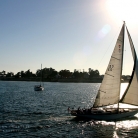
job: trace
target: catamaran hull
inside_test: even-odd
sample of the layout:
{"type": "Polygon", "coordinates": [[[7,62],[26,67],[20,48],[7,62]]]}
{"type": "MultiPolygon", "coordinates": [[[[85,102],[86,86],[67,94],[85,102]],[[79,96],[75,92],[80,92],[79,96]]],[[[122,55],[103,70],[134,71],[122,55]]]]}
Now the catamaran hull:
{"type": "Polygon", "coordinates": [[[71,113],[72,115],[77,117],[89,119],[100,120],[110,121],[111,120],[121,120],[121,119],[133,116],[138,113],[138,110],[134,110],[136,111],[132,111],[121,113],[107,114],[79,114],[71,113]]]}

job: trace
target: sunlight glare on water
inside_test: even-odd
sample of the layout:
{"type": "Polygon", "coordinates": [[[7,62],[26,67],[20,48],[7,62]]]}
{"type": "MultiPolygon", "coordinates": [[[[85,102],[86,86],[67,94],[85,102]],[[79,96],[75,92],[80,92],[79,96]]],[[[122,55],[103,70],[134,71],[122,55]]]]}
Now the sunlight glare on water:
{"type": "MultiPolygon", "coordinates": [[[[12,82],[0,81],[0,137],[4,138],[11,137],[43,137],[60,138],[65,137],[70,138],[74,137],[79,138],[91,138],[95,137],[98,138],[102,137],[107,138],[114,138],[118,136],[119,138],[132,137],[138,137],[138,114],[133,117],[125,120],[115,122],[111,121],[105,121],[83,120],[77,119],[73,116],[71,116],[67,109],[68,109],[69,105],[72,109],[73,107],[77,108],[80,106],[81,108],[86,107],[91,107],[94,101],[97,92],[100,85],[100,83],[54,83],[45,82],[44,85],[45,88],[43,92],[35,92],[33,89],[36,82],[12,82]]],[[[124,82],[122,90],[126,84],[124,82]]]]}

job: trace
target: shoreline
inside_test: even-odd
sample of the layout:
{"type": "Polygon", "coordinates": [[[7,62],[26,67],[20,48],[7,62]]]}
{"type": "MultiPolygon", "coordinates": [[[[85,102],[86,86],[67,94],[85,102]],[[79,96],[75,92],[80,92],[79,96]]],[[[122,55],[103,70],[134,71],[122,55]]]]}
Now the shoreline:
{"type": "MultiPolygon", "coordinates": [[[[68,83],[66,82],[71,83],[101,83],[102,81],[102,79],[70,79],[72,78],[68,79],[67,78],[65,79],[45,79],[41,82],[58,82],[65,83],[63,82],[68,83]]],[[[33,79],[35,78],[0,78],[0,81],[26,81],[30,82],[28,81],[36,82],[40,82],[40,79],[38,78],[33,79]]],[[[121,81],[121,83],[126,83],[130,82],[127,80],[123,80],[125,81],[121,81]]]]}

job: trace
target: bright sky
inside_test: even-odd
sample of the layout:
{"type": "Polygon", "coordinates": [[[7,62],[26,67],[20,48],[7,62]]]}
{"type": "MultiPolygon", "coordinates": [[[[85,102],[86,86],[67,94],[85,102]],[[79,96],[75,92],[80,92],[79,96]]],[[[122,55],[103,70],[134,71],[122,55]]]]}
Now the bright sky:
{"type": "MultiPolygon", "coordinates": [[[[138,54],[138,19],[137,15],[138,11],[138,0],[0,0],[0,17],[1,21],[0,26],[0,71],[4,70],[8,72],[12,72],[16,73],[21,70],[25,71],[29,69],[34,73],[40,68],[41,64],[45,67],[49,68],[51,67],[58,71],[65,69],[72,71],[75,69],[88,71],[88,68],[97,69],[100,71],[100,74],[104,74],[115,43],[115,39],[117,38],[124,19],[126,22],[126,24],[130,33],[137,52],[138,54]]],[[[128,65],[125,75],[129,69],[130,62],[128,58],[127,62],[123,62],[128,65]]]]}

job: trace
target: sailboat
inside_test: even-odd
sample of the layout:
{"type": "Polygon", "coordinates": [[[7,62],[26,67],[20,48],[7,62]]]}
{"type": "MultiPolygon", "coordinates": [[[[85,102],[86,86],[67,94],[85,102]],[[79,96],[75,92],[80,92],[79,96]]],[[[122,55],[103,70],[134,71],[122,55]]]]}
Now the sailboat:
{"type": "Polygon", "coordinates": [[[120,119],[128,117],[133,116],[138,113],[138,108],[121,108],[119,103],[127,105],[127,107],[130,105],[138,106],[138,62],[136,53],[130,34],[126,26],[125,22],[124,22],[116,42],[115,47],[112,54],[108,65],[102,82],[97,93],[97,95],[94,103],[92,107],[84,110],[79,108],[76,110],[71,110],[71,115],[83,118],[87,118],[97,120],[106,120],[104,121],[113,120],[120,120],[120,119]],[[132,74],[127,87],[122,97],[120,99],[121,80],[122,72],[123,60],[124,42],[125,30],[126,30],[128,37],[134,63],[133,68],[132,74]],[[114,106],[112,105],[116,105],[116,108],[110,108],[110,106],[114,106]]]}
{"type": "Polygon", "coordinates": [[[35,85],[34,88],[35,91],[43,91],[44,89],[44,88],[41,83],[42,83],[42,63],[41,65],[41,74],[40,85],[35,85]]]}

